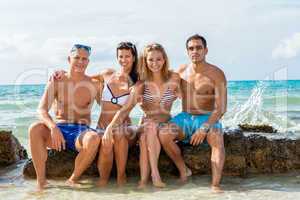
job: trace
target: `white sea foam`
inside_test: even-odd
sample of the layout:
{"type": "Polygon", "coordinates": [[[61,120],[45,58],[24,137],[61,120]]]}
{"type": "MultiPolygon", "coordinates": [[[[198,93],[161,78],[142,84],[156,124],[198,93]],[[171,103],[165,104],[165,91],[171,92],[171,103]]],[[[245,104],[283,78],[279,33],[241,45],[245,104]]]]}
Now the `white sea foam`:
{"type": "MultiPolygon", "coordinates": [[[[236,103],[225,115],[222,120],[225,127],[229,127],[233,128],[238,127],[239,124],[246,124],[244,123],[251,124],[259,125],[266,124],[272,126],[280,132],[300,132],[300,126],[294,121],[288,118],[288,112],[285,108],[285,114],[276,112],[276,104],[273,105],[274,110],[270,111],[266,110],[263,105],[264,101],[264,93],[267,88],[267,84],[261,80],[257,85],[252,91],[248,99],[243,103],[236,103]]],[[[280,108],[283,109],[283,105],[279,105],[280,108]]]]}

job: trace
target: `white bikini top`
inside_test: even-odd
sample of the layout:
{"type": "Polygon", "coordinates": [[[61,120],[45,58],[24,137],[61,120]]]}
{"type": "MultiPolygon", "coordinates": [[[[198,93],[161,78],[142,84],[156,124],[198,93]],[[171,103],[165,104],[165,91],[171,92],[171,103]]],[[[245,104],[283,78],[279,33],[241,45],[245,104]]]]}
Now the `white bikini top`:
{"type": "Polygon", "coordinates": [[[102,101],[107,101],[112,103],[115,104],[122,106],[125,104],[129,96],[129,93],[124,94],[119,96],[115,96],[112,91],[107,82],[106,84],[105,82],[103,91],[102,96],[102,101]]]}

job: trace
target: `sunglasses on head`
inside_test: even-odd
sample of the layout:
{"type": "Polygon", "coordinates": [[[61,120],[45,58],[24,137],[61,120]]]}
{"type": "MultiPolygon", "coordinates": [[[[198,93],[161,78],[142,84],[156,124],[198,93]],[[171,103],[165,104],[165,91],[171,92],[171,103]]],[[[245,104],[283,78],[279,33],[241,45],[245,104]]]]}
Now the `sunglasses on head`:
{"type": "Polygon", "coordinates": [[[161,45],[157,43],[152,43],[154,44],[150,44],[146,46],[146,48],[150,48],[150,49],[154,48],[158,48],[163,49],[162,45],[161,45]]]}
{"type": "Polygon", "coordinates": [[[91,47],[89,46],[84,45],[80,44],[74,44],[71,50],[71,52],[73,52],[79,49],[83,49],[87,51],[90,56],[91,52],[91,47]]]}

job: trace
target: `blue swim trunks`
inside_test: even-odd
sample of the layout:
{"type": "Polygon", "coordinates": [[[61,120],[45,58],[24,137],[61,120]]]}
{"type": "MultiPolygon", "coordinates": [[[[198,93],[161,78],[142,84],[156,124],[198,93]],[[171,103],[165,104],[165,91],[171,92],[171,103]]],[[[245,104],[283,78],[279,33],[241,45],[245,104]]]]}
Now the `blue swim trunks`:
{"type": "MultiPolygon", "coordinates": [[[[180,113],[172,118],[171,118],[169,122],[172,123],[176,124],[177,126],[181,128],[184,133],[184,140],[181,142],[185,143],[189,143],[190,140],[192,136],[196,131],[198,129],[202,126],[202,124],[206,122],[210,116],[211,113],[204,114],[198,115],[194,115],[186,112],[182,112],[180,113]]],[[[222,125],[220,122],[216,122],[213,126],[213,128],[215,128],[222,129],[222,125]]]]}
{"type": "Polygon", "coordinates": [[[77,151],[75,145],[76,139],[83,133],[87,131],[96,131],[87,125],[74,123],[57,123],[57,127],[59,128],[63,135],[66,142],[66,149],[77,151]]]}

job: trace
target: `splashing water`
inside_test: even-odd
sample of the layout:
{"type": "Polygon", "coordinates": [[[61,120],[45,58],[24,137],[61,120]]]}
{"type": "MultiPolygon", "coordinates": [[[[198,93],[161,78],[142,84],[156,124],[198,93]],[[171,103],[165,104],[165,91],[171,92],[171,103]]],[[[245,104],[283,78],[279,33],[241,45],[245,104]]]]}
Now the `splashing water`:
{"type": "Polygon", "coordinates": [[[274,110],[275,109],[273,106],[273,111],[269,111],[265,110],[263,106],[264,100],[263,96],[268,87],[268,83],[264,81],[259,81],[252,91],[250,97],[246,101],[246,102],[241,104],[237,103],[233,106],[231,110],[227,112],[223,118],[222,122],[225,127],[237,128],[239,124],[249,124],[262,125],[264,124],[272,126],[280,132],[300,132],[300,126],[295,122],[291,120],[285,115],[275,113],[274,110]]]}

